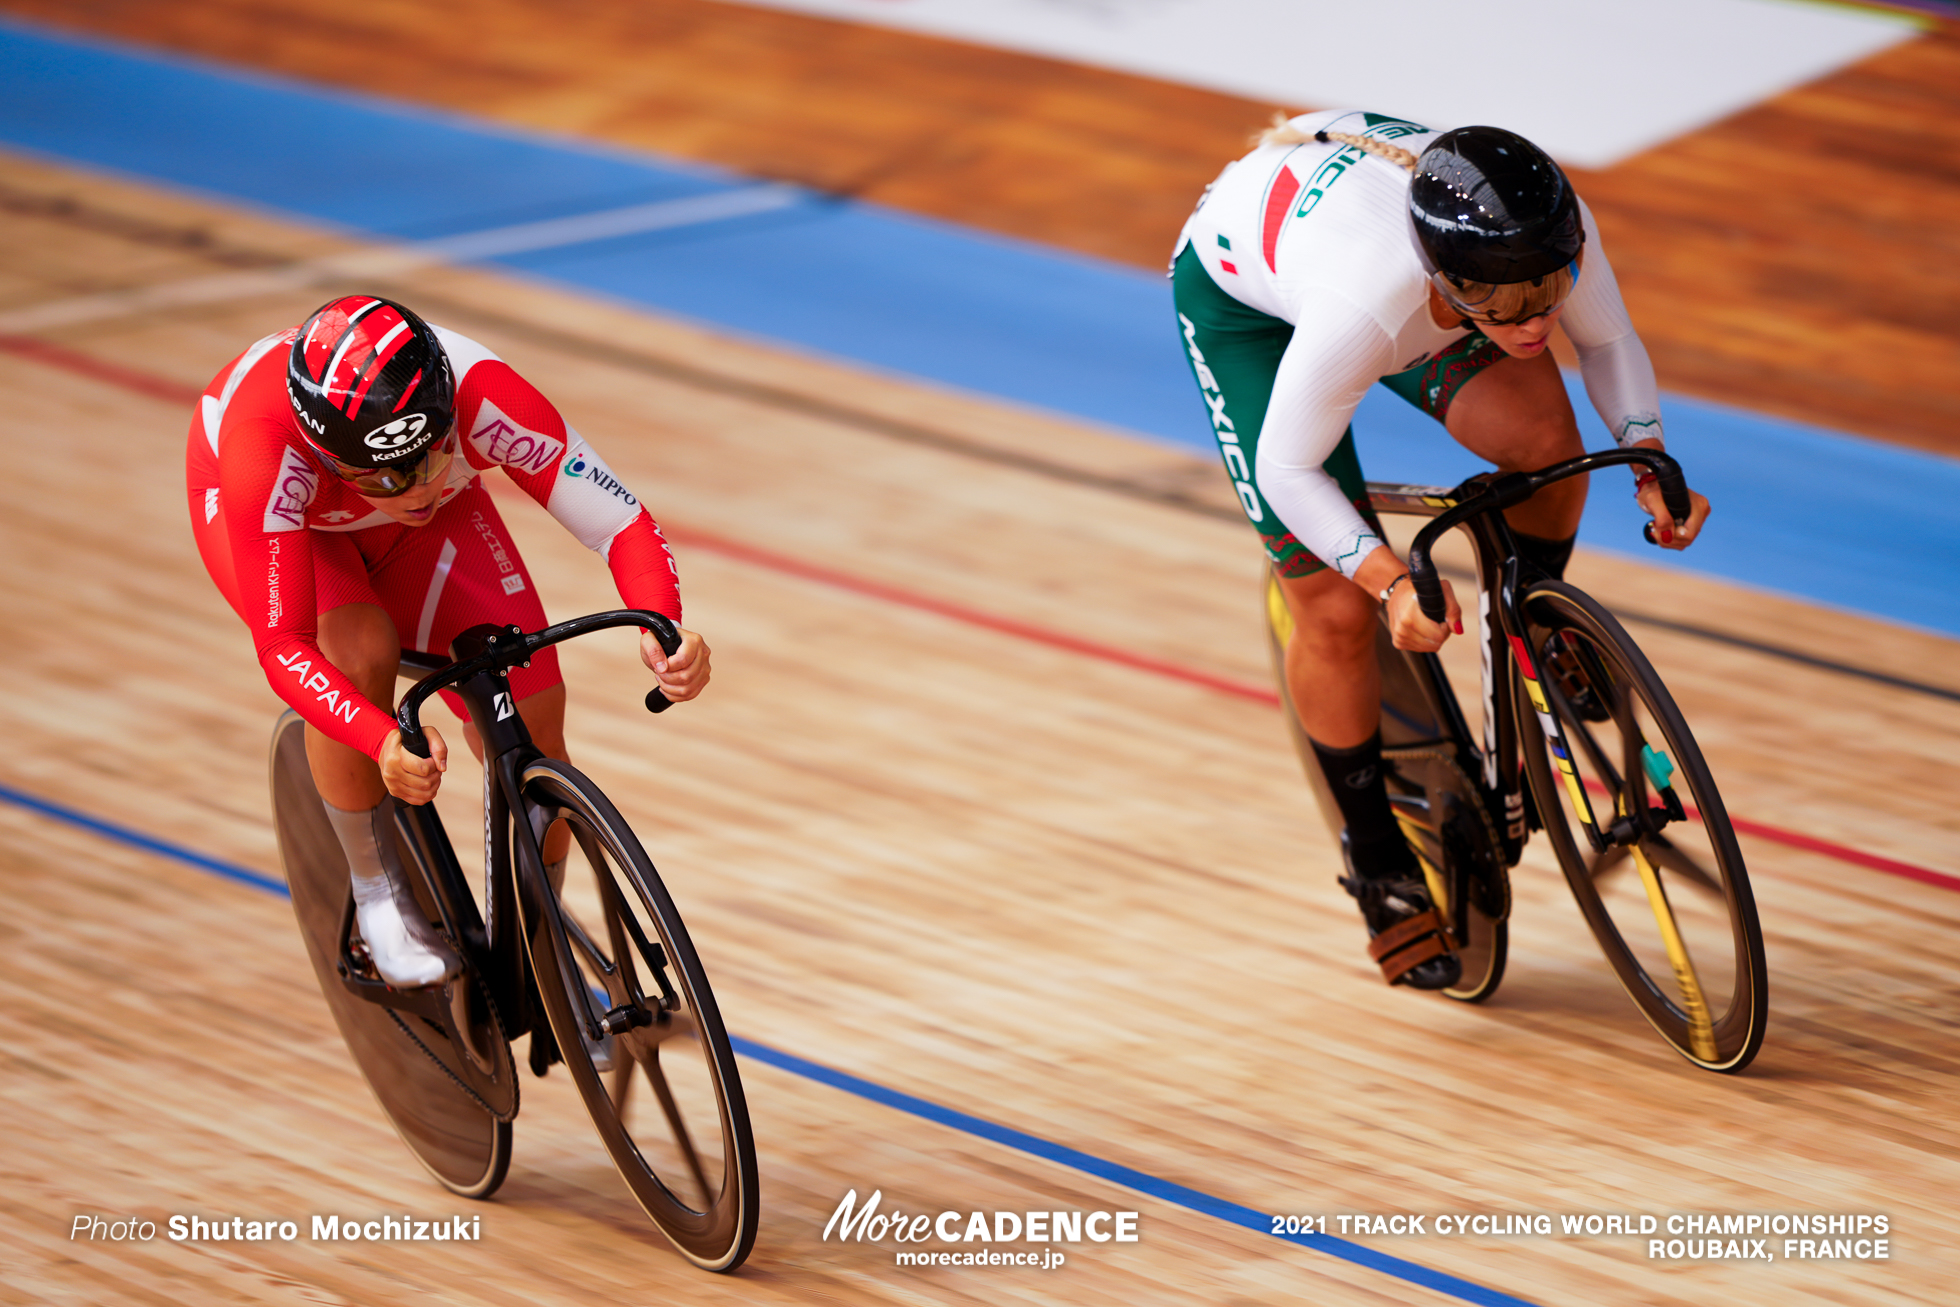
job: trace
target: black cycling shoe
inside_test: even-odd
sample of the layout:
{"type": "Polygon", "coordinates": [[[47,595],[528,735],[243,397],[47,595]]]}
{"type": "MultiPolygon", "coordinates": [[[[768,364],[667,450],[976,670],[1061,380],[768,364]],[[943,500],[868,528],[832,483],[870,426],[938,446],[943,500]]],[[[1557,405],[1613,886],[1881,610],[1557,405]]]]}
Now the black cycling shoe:
{"type": "Polygon", "coordinates": [[[1338,883],[1359,902],[1370,936],[1369,951],[1389,984],[1404,984],[1419,990],[1445,990],[1461,980],[1461,962],[1452,949],[1445,922],[1435,906],[1420,870],[1393,870],[1386,875],[1363,875],[1356,867],[1346,831],[1342,832],[1341,849],[1349,874],[1338,883]]]}

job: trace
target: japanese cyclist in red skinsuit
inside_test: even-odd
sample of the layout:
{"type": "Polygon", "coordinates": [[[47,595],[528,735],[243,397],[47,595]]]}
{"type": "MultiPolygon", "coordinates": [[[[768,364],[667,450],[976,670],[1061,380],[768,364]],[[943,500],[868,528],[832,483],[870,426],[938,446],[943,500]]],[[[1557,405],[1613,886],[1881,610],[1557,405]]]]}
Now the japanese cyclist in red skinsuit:
{"type": "MultiPolygon", "coordinates": [[[[423,804],[434,797],[447,764],[448,746],[431,726],[427,760],[404,750],[390,708],[402,647],[443,655],[460,632],[485,621],[536,630],[546,624],[540,597],[479,475],[496,466],[609,565],[625,606],[657,611],[678,623],[682,615],[672,554],[647,510],[537,390],[484,347],[382,298],[349,295],[324,305],[299,326],[258,340],[212,379],[191,425],[187,455],[189,506],[201,558],[215,583],[252,633],[258,657],[274,690],[304,717],[312,774],[350,864],[359,930],[383,979],[402,986],[436,983],[454,972],[458,962],[415,905],[386,831],[394,800],[423,804]]],[[[509,674],[517,705],[539,748],[563,759],[564,689],[554,648],[509,674]]],[[[691,700],[710,680],[709,649],[699,635],[683,630],[681,648],[670,657],[644,632],[639,653],[669,700],[691,700]]],[[[563,860],[567,836],[560,828],[546,844],[547,861],[563,860]]]]}

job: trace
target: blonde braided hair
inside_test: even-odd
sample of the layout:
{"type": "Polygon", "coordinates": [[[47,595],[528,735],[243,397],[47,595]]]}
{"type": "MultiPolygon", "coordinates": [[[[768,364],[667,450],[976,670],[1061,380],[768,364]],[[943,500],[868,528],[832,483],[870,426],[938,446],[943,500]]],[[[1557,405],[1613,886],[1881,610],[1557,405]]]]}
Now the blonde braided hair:
{"type": "Polygon", "coordinates": [[[1409,150],[1372,137],[1342,132],[1318,131],[1309,133],[1292,126],[1284,113],[1275,113],[1273,121],[1254,141],[1258,146],[1337,142],[1357,148],[1411,171],[1415,168],[1418,156],[1409,150]]]}
{"type": "MultiPolygon", "coordinates": [[[[1452,284],[1478,301],[1479,312],[1495,321],[1505,321],[1558,302],[1568,294],[1577,276],[1578,266],[1576,262],[1547,277],[1513,284],[1487,285],[1451,277],[1452,284]]],[[[1349,133],[1324,131],[1306,132],[1291,125],[1285,113],[1276,113],[1271,125],[1254,139],[1257,146],[1337,142],[1357,148],[1413,172],[1419,156],[1406,149],[1372,137],[1349,133]]]]}

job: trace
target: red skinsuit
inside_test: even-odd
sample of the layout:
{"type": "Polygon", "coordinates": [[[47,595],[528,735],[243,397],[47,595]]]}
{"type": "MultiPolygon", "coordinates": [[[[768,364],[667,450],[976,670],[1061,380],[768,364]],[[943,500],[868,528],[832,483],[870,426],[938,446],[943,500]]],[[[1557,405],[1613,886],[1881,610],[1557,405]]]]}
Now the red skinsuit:
{"type": "MultiPolygon", "coordinates": [[[[391,615],[404,646],[445,654],[454,635],[480,622],[514,623],[532,630],[544,625],[543,606],[479,475],[497,465],[584,544],[606,558],[624,604],[681,620],[676,569],[666,542],[650,515],[540,393],[479,343],[437,327],[455,375],[457,431],[463,437],[435,514],[419,527],[394,522],[337,479],[302,439],[286,391],[285,372],[295,328],[257,342],[215,376],[191,425],[187,453],[188,501],[201,558],[227,600],[253,633],[257,655],[274,690],[309,722],[334,739],[376,757],[394,724],[391,711],[366,699],[320,654],[316,615],[353,601],[378,604],[391,615]]],[[[518,700],[559,682],[555,649],[510,676],[518,700]]]]}

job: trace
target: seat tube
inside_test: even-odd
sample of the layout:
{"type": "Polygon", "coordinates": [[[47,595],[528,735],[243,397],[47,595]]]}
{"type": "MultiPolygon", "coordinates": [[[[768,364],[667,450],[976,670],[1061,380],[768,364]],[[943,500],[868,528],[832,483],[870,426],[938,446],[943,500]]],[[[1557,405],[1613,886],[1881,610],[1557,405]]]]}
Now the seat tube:
{"type": "Polygon", "coordinates": [[[1514,696],[1509,693],[1512,656],[1511,637],[1524,631],[1515,605],[1519,571],[1515,549],[1500,515],[1488,514],[1476,519],[1472,530],[1480,584],[1479,615],[1482,622],[1481,661],[1484,719],[1483,764],[1485,789],[1501,806],[1498,817],[1508,863],[1516,863],[1527,837],[1519,736],[1514,696]]]}
{"type": "Polygon", "coordinates": [[[1506,558],[1503,583],[1499,593],[1499,608],[1504,620],[1511,652],[1540,722],[1542,732],[1551,749],[1554,767],[1595,852],[1605,848],[1602,830],[1575,766],[1569,741],[1546,699],[1538,668],[1531,653],[1528,631],[1517,603],[1520,586],[1520,564],[1514,552],[1506,558]]]}

